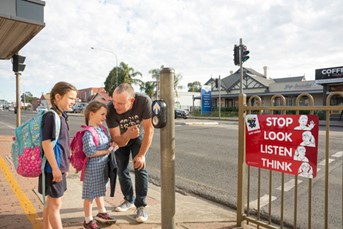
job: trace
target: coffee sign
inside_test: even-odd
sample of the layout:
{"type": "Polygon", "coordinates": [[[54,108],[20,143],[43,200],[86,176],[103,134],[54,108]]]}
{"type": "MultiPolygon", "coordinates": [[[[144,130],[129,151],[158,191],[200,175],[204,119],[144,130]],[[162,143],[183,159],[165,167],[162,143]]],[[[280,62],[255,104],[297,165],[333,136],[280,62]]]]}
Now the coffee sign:
{"type": "Polygon", "coordinates": [[[317,174],[318,136],[318,129],[319,121],[317,115],[266,115],[248,114],[245,119],[246,125],[246,162],[249,166],[253,166],[257,167],[310,178],[314,178],[317,174]]]}
{"type": "Polygon", "coordinates": [[[334,83],[338,83],[343,82],[343,66],[339,67],[335,67],[320,69],[316,69],[315,72],[315,83],[320,84],[334,83]]]}

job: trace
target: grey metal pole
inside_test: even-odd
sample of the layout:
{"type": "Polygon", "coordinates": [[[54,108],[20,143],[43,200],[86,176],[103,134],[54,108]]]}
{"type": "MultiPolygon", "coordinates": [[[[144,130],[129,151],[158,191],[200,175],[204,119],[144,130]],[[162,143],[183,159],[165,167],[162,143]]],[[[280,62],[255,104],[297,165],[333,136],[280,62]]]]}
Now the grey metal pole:
{"type": "Polygon", "coordinates": [[[163,68],[160,73],[160,98],[166,102],[167,108],[167,123],[165,127],[160,129],[160,139],[161,161],[161,216],[162,222],[161,224],[163,229],[174,229],[175,227],[175,159],[175,132],[174,113],[175,93],[173,89],[174,81],[174,70],[170,68],[163,68]]]}
{"type": "Polygon", "coordinates": [[[242,96],[243,92],[243,67],[242,63],[243,65],[242,60],[242,44],[243,46],[242,38],[240,38],[239,53],[240,70],[240,93],[242,96]]]}
{"type": "Polygon", "coordinates": [[[16,118],[16,122],[17,128],[20,124],[21,126],[21,117],[20,100],[20,74],[21,76],[20,72],[17,72],[15,73],[16,77],[16,112],[17,110],[16,118]]]}
{"type": "Polygon", "coordinates": [[[117,55],[113,52],[111,52],[115,55],[116,59],[116,88],[118,85],[118,60],[117,55]]]}
{"type": "Polygon", "coordinates": [[[245,133],[245,124],[244,126],[245,118],[245,112],[244,108],[246,105],[246,96],[243,92],[243,70],[241,57],[242,53],[242,38],[240,38],[239,60],[240,60],[240,83],[239,108],[239,123],[238,154],[238,171],[237,194],[237,212],[236,218],[237,226],[241,226],[242,222],[244,219],[244,209],[245,189],[245,133]]]}
{"type": "Polygon", "coordinates": [[[219,106],[218,104],[219,108],[219,119],[221,119],[221,76],[219,75],[218,83],[219,95],[219,106]]]}

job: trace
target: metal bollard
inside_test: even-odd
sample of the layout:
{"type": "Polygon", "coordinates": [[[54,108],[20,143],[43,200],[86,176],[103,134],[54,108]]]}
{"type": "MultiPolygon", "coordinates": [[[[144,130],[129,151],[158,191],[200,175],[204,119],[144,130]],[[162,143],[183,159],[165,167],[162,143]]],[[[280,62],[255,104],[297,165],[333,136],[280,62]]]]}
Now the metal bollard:
{"type": "Polygon", "coordinates": [[[174,70],[170,68],[163,68],[160,73],[160,86],[161,84],[160,98],[166,102],[167,108],[167,122],[165,127],[161,128],[160,137],[161,163],[161,214],[162,222],[161,224],[163,229],[175,229],[175,161],[175,133],[174,110],[174,105],[175,101],[174,94],[174,70]]]}

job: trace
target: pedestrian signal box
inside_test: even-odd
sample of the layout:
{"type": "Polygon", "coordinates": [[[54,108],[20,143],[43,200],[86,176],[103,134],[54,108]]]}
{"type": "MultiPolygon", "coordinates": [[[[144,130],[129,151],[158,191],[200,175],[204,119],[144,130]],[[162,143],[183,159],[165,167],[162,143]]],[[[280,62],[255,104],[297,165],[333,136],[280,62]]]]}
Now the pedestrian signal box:
{"type": "Polygon", "coordinates": [[[152,123],[155,128],[162,128],[166,126],[167,118],[167,108],[166,103],[162,100],[154,100],[152,104],[152,123]]]}

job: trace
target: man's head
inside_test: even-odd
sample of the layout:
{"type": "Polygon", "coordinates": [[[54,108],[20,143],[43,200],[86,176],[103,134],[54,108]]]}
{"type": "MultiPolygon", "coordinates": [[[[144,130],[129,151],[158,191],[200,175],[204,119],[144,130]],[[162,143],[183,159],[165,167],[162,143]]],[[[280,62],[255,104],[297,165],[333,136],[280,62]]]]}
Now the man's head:
{"type": "Polygon", "coordinates": [[[126,112],[131,109],[135,99],[135,93],[133,87],[129,84],[125,83],[121,83],[114,91],[112,97],[113,101],[113,105],[115,109],[118,114],[122,114],[126,112]]]}

